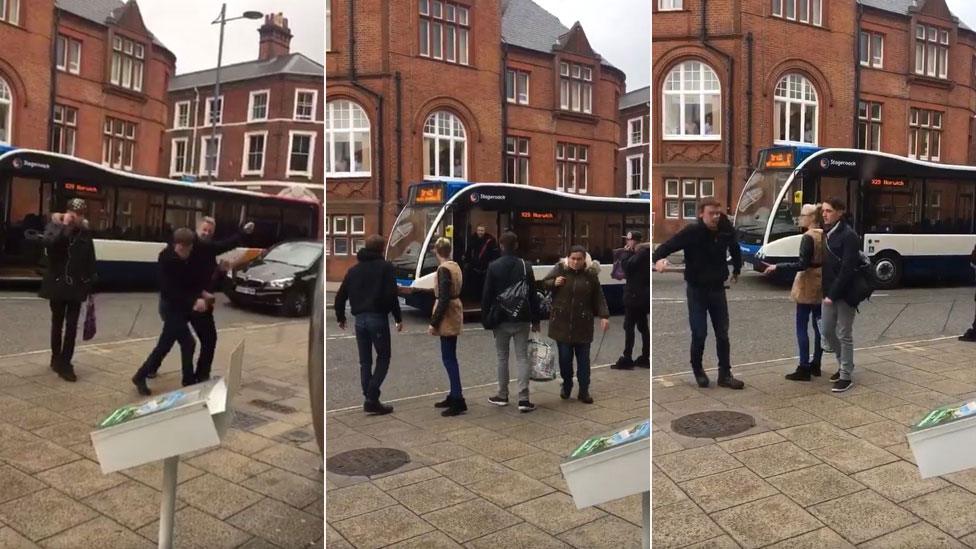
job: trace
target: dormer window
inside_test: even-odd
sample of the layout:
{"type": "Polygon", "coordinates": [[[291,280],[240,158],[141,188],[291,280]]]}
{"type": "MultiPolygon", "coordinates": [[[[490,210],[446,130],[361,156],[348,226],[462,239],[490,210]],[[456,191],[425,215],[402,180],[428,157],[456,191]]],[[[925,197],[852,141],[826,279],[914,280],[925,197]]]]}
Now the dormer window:
{"type": "Polygon", "coordinates": [[[915,29],[915,63],[914,70],[916,74],[936,78],[944,79],[948,77],[947,73],[949,40],[949,34],[947,30],[936,27],[918,24],[915,29]]]}
{"type": "Polygon", "coordinates": [[[120,36],[114,36],[112,40],[112,60],[110,80],[112,84],[132,91],[141,92],[143,88],[145,45],[120,36]]]}

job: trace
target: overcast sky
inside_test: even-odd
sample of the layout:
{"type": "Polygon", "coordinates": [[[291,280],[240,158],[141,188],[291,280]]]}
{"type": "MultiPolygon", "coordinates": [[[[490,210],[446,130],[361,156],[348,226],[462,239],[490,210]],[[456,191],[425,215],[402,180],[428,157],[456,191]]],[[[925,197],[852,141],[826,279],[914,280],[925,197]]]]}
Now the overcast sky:
{"type": "Polygon", "coordinates": [[[946,3],[952,12],[971,28],[976,29],[976,4],[971,0],[946,0],[946,3]]]}
{"type": "MultiPolygon", "coordinates": [[[[217,0],[139,0],[140,9],[147,26],[177,57],[177,74],[216,67],[220,25],[209,24],[219,16],[222,1],[217,0]]],[[[291,51],[302,53],[320,63],[324,63],[324,0],[227,0],[227,18],[239,16],[246,10],[255,10],[263,13],[282,12],[288,19],[292,34],[291,51]]],[[[224,65],[257,59],[259,39],[258,30],[264,21],[243,19],[226,23],[223,58],[224,65]]]]}
{"type": "Polygon", "coordinates": [[[580,22],[593,48],[608,61],[625,72],[628,92],[648,85],[650,78],[650,0],[620,0],[595,2],[591,0],[533,0],[538,4],[557,17],[567,27],[571,27],[576,21],[580,22]]]}

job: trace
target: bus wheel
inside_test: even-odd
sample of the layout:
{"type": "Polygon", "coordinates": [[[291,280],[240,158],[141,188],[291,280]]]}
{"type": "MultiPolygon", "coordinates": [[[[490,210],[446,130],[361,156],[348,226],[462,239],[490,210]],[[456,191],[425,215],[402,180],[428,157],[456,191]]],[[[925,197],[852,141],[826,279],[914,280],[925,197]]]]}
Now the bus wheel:
{"type": "Polygon", "coordinates": [[[897,253],[885,252],[875,255],[872,259],[872,266],[875,278],[879,284],[881,289],[893,289],[900,285],[902,274],[902,262],[897,253]]]}
{"type": "Polygon", "coordinates": [[[308,314],[310,301],[308,295],[302,291],[293,291],[286,294],[281,309],[282,313],[288,316],[299,317],[304,316],[308,314]]]}

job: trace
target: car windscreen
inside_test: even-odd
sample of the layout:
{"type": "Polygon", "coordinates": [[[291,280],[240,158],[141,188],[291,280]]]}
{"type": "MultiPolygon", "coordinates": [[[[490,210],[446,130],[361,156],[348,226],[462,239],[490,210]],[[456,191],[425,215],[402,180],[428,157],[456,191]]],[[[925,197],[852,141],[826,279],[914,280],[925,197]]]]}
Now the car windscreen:
{"type": "Polygon", "coordinates": [[[315,243],[307,242],[286,242],[278,245],[271,249],[264,257],[264,261],[274,262],[286,264],[298,267],[310,267],[320,258],[323,252],[322,246],[315,243]]]}

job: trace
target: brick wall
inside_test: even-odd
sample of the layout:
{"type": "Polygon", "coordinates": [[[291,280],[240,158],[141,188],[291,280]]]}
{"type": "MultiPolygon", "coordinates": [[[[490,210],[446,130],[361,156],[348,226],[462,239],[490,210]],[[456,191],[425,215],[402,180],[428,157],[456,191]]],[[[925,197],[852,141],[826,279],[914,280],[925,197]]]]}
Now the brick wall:
{"type": "Polygon", "coordinates": [[[52,32],[54,12],[53,0],[37,0],[29,3],[21,2],[20,23],[15,25],[0,21],[0,44],[17,44],[16,56],[10,50],[0,57],[0,77],[10,86],[12,97],[12,135],[7,138],[14,146],[38,149],[45,149],[47,145],[47,122],[49,118],[50,98],[47,92],[51,88],[50,77],[52,32]]]}

